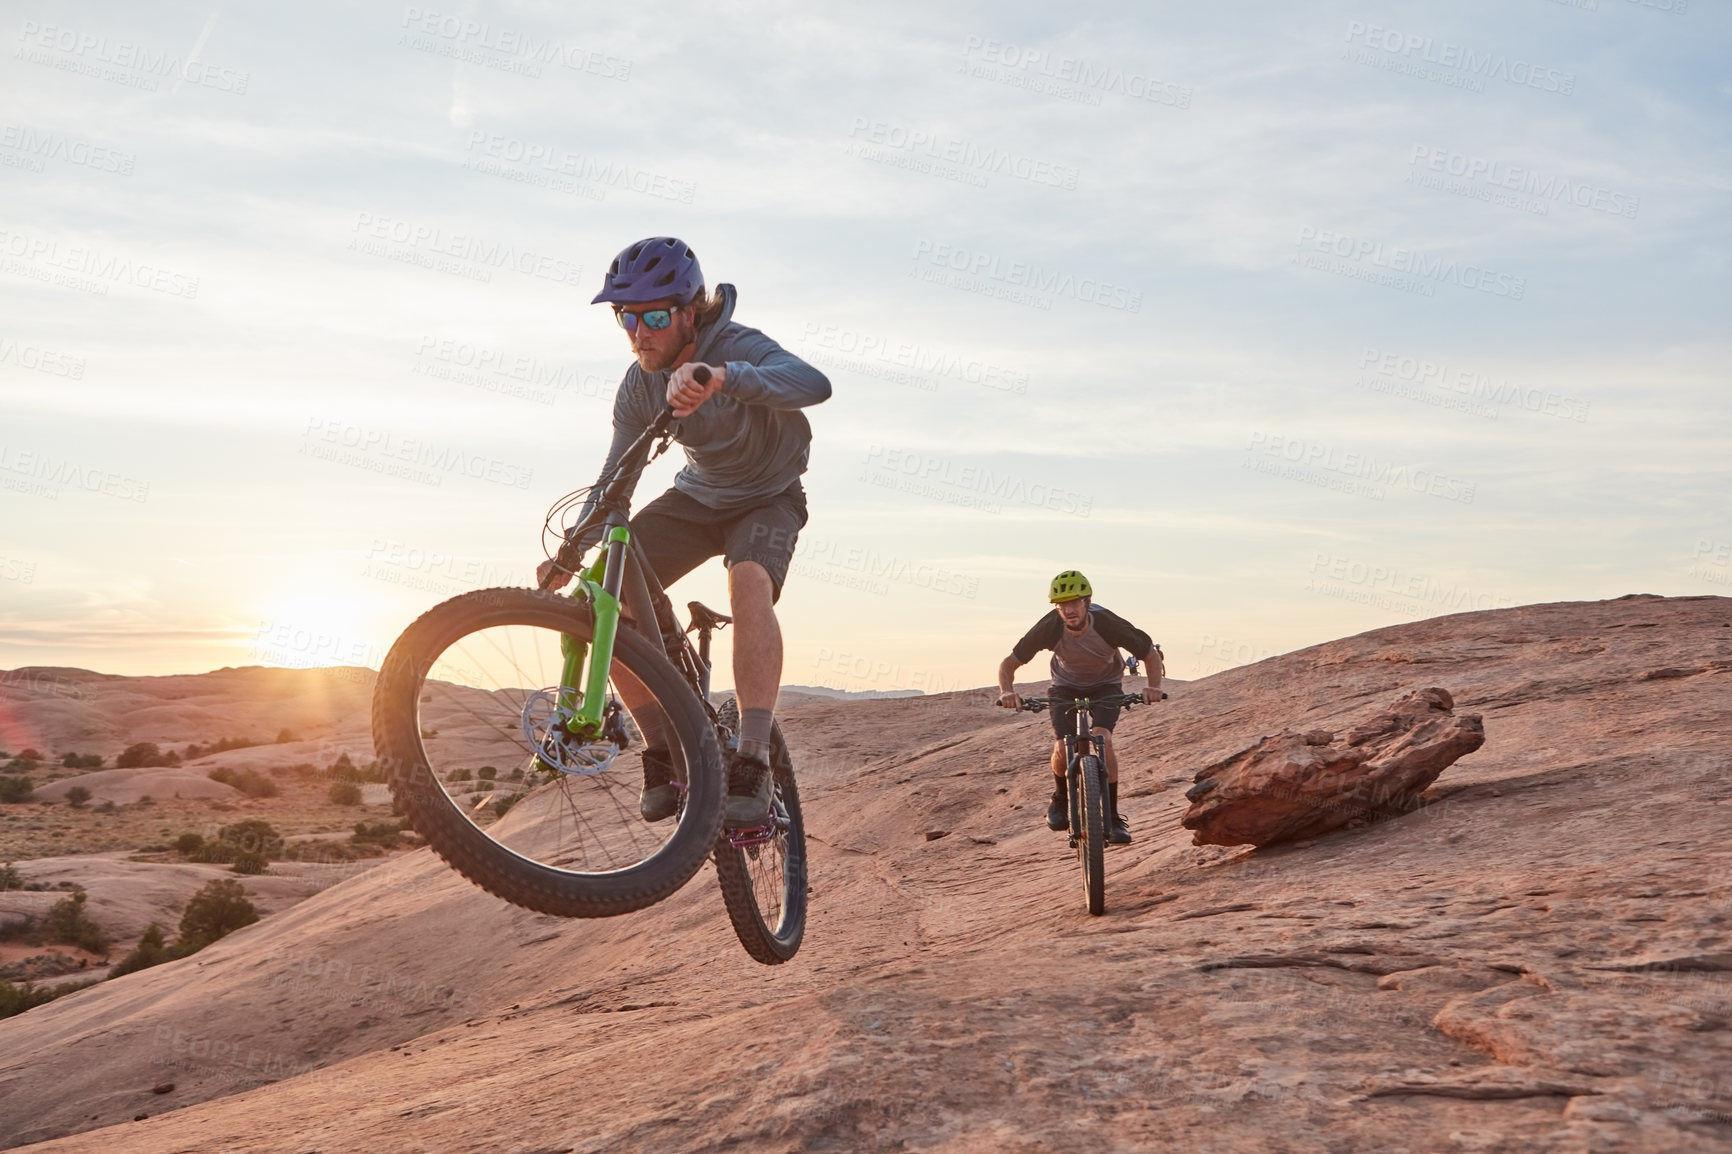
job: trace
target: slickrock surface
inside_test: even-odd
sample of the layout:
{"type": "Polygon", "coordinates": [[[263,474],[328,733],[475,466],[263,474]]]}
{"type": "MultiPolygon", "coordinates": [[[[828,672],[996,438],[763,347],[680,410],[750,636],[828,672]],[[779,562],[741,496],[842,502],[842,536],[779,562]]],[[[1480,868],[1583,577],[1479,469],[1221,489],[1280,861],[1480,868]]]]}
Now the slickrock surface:
{"type": "Polygon", "coordinates": [[[1072,1151],[1700,1151],[1732,1148],[1732,600],[1640,598],[1465,614],[1379,630],[1216,675],[1120,722],[1124,795],[1137,843],[1108,856],[1108,914],[1087,917],[1074,858],[1045,826],[1047,722],[991,710],[984,695],[797,705],[783,719],[801,760],[815,868],[811,929],[799,958],[775,970],[751,964],[732,939],[709,871],[655,910],[605,922],[563,922],[502,906],[420,851],[382,865],[237,933],[193,958],[106,984],[0,1023],[0,1136],[45,1152],[378,1151],[1072,1151]],[[1438,684],[1484,721],[1486,746],[1454,764],[1413,814],[1266,850],[1193,846],[1179,822],[1191,774],[1286,726],[1340,732],[1381,704],[1438,684]]]}
{"type": "Polygon", "coordinates": [[[1194,831],[1193,844],[1264,846],[1313,837],[1364,818],[1411,813],[1419,796],[1452,763],[1482,746],[1485,732],[1479,715],[1454,716],[1452,695],[1434,686],[1408,695],[1339,734],[1322,729],[1277,734],[1199,771],[1186,797],[1193,802],[1181,824],[1194,831]]]}

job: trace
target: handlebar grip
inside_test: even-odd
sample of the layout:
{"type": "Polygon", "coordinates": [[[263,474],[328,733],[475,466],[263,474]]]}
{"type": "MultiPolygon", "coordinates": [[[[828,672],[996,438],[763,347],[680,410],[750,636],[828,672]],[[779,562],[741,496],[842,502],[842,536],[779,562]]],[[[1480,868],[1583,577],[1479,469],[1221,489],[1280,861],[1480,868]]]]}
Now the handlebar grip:
{"type": "Polygon", "coordinates": [[[707,366],[700,364],[694,369],[693,378],[699,385],[707,385],[711,378],[712,374],[707,366]]]}

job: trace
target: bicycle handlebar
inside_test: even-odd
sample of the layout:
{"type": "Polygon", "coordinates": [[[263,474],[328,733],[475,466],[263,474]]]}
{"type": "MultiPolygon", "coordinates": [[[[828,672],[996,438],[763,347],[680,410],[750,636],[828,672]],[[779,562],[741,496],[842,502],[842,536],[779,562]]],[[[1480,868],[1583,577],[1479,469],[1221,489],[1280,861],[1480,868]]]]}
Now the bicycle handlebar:
{"type": "MultiPolygon", "coordinates": [[[[1104,697],[1075,699],[1044,696],[1022,696],[1021,701],[1026,711],[1037,713],[1042,712],[1050,708],[1077,705],[1098,705],[1128,708],[1145,703],[1140,693],[1109,695],[1104,697]]],[[[995,702],[1000,708],[1008,708],[1000,702],[995,702]]]]}
{"type": "MultiPolygon", "coordinates": [[[[555,555],[555,568],[549,575],[549,581],[559,572],[574,573],[582,555],[575,544],[607,517],[627,496],[625,490],[628,482],[635,484],[636,477],[648,463],[651,449],[656,441],[669,435],[669,427],[676,418],[671,406],[664,406],[659,414],[627,449],[609,475],[598,482],[589,514],[567,532],[565,541],[555,555]]],[[[701,364],[694,369],[693,378],[700,385],[708,384],[712,376],[708,367],[701,364]]],[[[540,587],[546,590],[549,582],[541,582],[540,587]]]]}

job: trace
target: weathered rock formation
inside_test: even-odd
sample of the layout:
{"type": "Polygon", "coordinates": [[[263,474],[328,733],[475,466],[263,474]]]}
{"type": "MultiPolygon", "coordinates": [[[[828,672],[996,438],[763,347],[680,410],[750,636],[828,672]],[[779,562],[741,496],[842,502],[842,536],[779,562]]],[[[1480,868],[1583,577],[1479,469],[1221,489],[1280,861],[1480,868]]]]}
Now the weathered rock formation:
{"type": "Polygon", "coordinates": [[[1483,744],[1484,736],[1480,715],[1454,716],[1452,695],[1440,687],[1416,691],[1339,736],[1324,730],[1279,733],[1198,771],[1186,796],[1192,803],[1182,820],[1197,845],[1269,844],[1314,836],[1375,813],[1404,813],[1445,768],[1483,744]]]}

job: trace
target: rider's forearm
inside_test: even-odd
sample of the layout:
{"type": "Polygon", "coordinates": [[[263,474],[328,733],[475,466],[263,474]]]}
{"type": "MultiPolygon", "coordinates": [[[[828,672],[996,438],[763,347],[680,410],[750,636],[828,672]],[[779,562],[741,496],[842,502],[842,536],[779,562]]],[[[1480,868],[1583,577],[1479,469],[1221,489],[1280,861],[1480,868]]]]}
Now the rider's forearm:
{"type": "Polygon", "coordinates": [[[1005,659],[1001,664],[998,671],[998,682],[1001,695],[1014,693],[1014,676],[1021,663],[1017,661],[1013,655],[1005,659]]]}
{"type": "Polygon", "coordinates": [[[1148,680],[1148,686],[1153,689],[1160,689],[1164,674],[1164,660],[1159,647],[1154,647],[1144,658],[1144,670],[1148,680]]]}
{"type": "Polygon", "coordinates": [[[730,360],[725,363],[725,382],[722,392],[740,402],[780,409],[798,409],[823,402],[831,397],[831,384],[823,373],[792,353],[777,347],[757,363],[730,360]]]}

